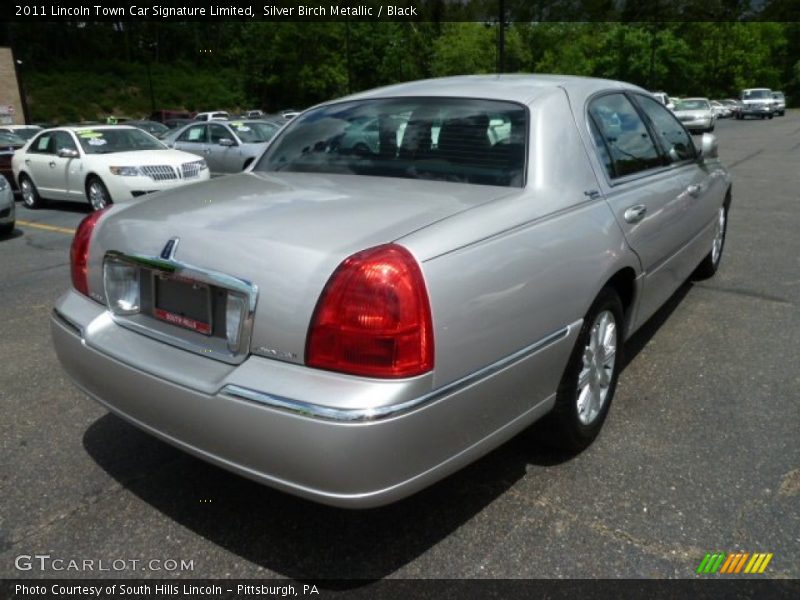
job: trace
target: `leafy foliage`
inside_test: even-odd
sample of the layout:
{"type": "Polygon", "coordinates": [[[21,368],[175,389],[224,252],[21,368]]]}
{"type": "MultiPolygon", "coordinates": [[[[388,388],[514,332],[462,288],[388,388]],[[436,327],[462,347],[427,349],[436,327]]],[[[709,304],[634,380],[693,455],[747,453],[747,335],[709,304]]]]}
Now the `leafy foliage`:
{"type": "MultiPolygon", "coordinates": [[[[441,22],[442,2],[427,3],[430,22],[244,22],[0,23],[0,45],[12,45],[23,65],[21,69],[34,120],[61,120],[95,119],[112,113],[133,116],[147,115],[152,107],[197,110],[302,107],[359,90],[426,77],[473,73],[493,73],[499,68],[498,41],[501,32],[498,18],[472,22],[441,22]]],[[[643,7],[632,2],[605,0],[506,0],[505,71],[562,73],[619,79],[675,95],[734,96],[744,87],[764,86],[785,90],[790,101],[800,99],[800,23],[738,20],[750,10],[748,0],[654,0],[643,7]],[[729,16],[729,21],[686,21],[686,14],[729,16]],[[613,22],[577,22],[582,18],[613,14],[621,20],[613,22]],[[551,22],[553,15],[564,15],[573,21],[551,22]]],[[[771,0],[764,6],[779,16],[786,10],[781,0],[771,0]]],[[[478,6],[488,15],[497,5],[496,0],[476,0],[478,6]]]]}

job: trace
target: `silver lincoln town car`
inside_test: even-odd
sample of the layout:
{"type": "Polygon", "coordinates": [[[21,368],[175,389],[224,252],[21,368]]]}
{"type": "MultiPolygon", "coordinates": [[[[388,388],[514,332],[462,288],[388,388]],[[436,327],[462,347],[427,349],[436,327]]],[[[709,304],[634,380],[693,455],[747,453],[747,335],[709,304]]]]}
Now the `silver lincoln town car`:
{"type": "Polygon", "coordinates": [[[716,139],[707,133],[696,143],[673,114],[643,89],[620,82],[576,77],[507,75],[458,77],[408,83],[361,93],[315,107],[295,118],[244,173],[154,195],[142,202],[91,213],[78,228],[71,249],[72,288],[55,303],[51,331],[60,361],[79,387],[116,414],[148,432],[203,459],[279,489],[331,505],[363,508],[385,504],[416,492],[482,456],[542,417],[567,447],[578,450],[592,443],[607,416],[621,367],[623,344],[689,276],[710,277],[720,264],[731,197],[731,179],[718,160],[716,139]],[[374,142],[365,150],[343,142],[366,123],[375,124],[374,142]]]}

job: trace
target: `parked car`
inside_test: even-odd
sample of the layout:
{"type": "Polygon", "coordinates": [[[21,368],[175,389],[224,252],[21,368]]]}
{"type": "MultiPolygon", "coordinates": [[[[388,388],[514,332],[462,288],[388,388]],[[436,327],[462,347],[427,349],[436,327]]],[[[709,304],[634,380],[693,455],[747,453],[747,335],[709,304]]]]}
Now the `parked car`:
{"type": "Polygon", "coordinates": [[[576,77],[491,75],[447,78],[405,83],[316,106],[285,126],[251,170],[87,217],[79,227],[72,245],[72,288],[56,302],[51,323],[54,346],[64,368],[82,390],[130,423],[203,459],[282,490],[330,504],[356,508],[391,503],[467,465],[544,416],[564,445],[578,451],[593,441],[607,416],[623,361],[624,342],[693,274],[707,278],[717,270],[724,244],[732,181],[718,159],[715,136],[705,134],[697,146],[680,122],[645,90],[625,83],[576,77]],[[333,143],[355,120],[378,118],[380,146],[375,156],[338,153],[333,143]],[[492,144],[488,137],[491,121],[508,123],[508,136],[492,144]],[[436,147],[431,142],[433,125],[441,126],[436,147]],[[398,148],[397,128],[406,123],[398,148]]]}
{"type": "Polygon", "coordinates": [[[229,113],[224,111],[212,111],[210,112],[202,112],[195,115],[194,120],[197,121],[226,120],[230,119],[229,113]]]}
{"type": "Polygon", "coordinates": [[[732,114],[731,109],[720,101],[716,100],[711,100],[710,103],[713,112],[716,119],[720,119],[729,118],[732,114]]]}
{"type": "Polygon", "coordinates": [[[192,119],[177,118],[175,119],[168,119],[163,122],[166,127],[171,130],[179,128],[191,123],[196,122],[192,119]]]}
{"type": "Polygon", "coordinates": [[[775,104],[772,97],[772,91],[767,88],[754,88],[742,90],[741,94],[742,108],[737,118],[742,119],[748,116],[753,116],[762,119],[772,119],[775,111],[775,104]]]}
{"type": "Polygon", "coordinates": [[[114,202],[125,202],[158,191],[182,186],[209,178],[208,168],[205,161],[193,155],[168,148],[152,136],[134,127],[117,125],[88,128],[63,127],[43,131],[15,153],[12,162],[13,173],[21,192],[24,205],[32,209],[41,207],[44,198],[88,202],[94,210],[99,210],[114,202]]]}
{"type": "Polygon", "coordinates": [[[244,118],[247,119],[261,119],[267,116],[262,110],[250,110],[245,113],[244,118]]]}
{"type": "Polygon", "coordinates": [[[0,177],[4,177],[12,186],[12,190],[16,190],[16,186],[14,182],[12,167],[12,160],[14,152],[25,145],[25,140],[14,133],[10,133],[5,131],[0,131],[0,177]]]}
{"type": "Polygon", "coordinates": [[[15,204],[13,191],[11,185],[4,175],[0,174],[0,235],[7,235],[14,231],[15,224],[15,204]]]}
{"type": "Polygon", "coordinates": [[[670,98],[665,92],[652,92],[652,95],[660,102],[670,110],[674,110],[675,105],[670,98]]]}
{"type": "Polygon", "coordinates": [[[163,109],[152,112],[150,116],[150,120],[165,123],[170,120],[179,119],[183,119],[190,120],[194,117],[194,113],[182,110],[167,110],[163,109]]]}
{"type": "Polygon", "coordinates": [[[780,91],[773,91],[772,96],[775,107],[775,113],[780,116],[784,116],[786,107],[786,101],[784,93],[780,91]]]}
{"type": "Polygon", "coordinates": [[[715,129],[716,118],[710,102],[707,98],[686,98],[679,101],[675,108],[674,113],[687,129],[693,132],[711,132],[715,129]]]}
{"type": "Polygon", "coordinates": [[[300,111],[293,109],[284,109],[279,113],[285,120],[290,120],[299,115],[300,111]]]}
{"type": "Polygon", "coordinates": [[[730,109],[732,118],[739,118],[739,114],[741,113],[743,105],[740,100],[732,99],[725,99],[720,102],[730,109]]]}
{"type": "Polygon", "coordinates": [[[131,120],[126,123],[126,125],[132,126],[147,132],[157,138],[161,138],[170,131],[170,128],[164,124],[156,121],[144,120],[131,120]]]}
{"type": "Polygon", "coordinates": [[[7,133],[17,135],[24,140],[28,140],[42,130],[42,127],[35,125],[0,125],[0,133],[7,133]]]}
{"type": "Polygon", "coordinates": [[[281,127],[283,123],[261,120],[250,120],[246,121],[216,121],[212,123],[193,123],[182,128],[168,133],[163,139],[168,146],[203,157],[206,161],[212,174],[216,174],[240,172],[262,153],[268,142],[281,127]]]}

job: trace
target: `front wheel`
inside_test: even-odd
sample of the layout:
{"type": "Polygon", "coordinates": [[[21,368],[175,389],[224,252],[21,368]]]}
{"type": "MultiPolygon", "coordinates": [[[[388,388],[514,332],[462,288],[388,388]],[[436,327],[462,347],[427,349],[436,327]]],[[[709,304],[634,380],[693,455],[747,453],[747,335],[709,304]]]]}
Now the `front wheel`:
{"type": "Polygon", "coordinates": [[[557,434],[553,442],[569,451],[579,451],[589,446],[599,433],[606,418],[615,390],[621,366],[624,325],[622,304],[616,292],[610,288],[603,288],[587,314],[557,391],[555,406],[548,418],[557,434]]]}
{"type": "Polygon", "coordinates": [[[0,227],[0,236],[4,236],[8,235],[12,233],[15,227],[15,222],[10,222],[12,223],[1,224],[0,227]]]}
{"type": "Polygon", "coordinates": [[[719,208],[716,219],[714,235],[710,251],[696,269],[694,275],[694,279],[701,280],[713,277],[718,269],[724,247],[727,225],[727,215],[728,209],[726,204],[719,208]]]}
{"type": "Polygon", "coordinates": [[[87,181],[86,188],[86,193],[87,199],[93,210],[96,211],[101,210],[113,203],[110,195],[106,187],[100,179],[96,177],[92,177],[87,181]]]}

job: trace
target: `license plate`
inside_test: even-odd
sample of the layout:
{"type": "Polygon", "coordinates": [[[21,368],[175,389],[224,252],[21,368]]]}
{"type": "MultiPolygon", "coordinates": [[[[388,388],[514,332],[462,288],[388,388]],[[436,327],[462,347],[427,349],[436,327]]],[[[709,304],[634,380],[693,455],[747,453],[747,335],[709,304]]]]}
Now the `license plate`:
{"type": "Polygon", "coordinates": [[[179,278],[158,275],[154,278],[155,288],[155,294],[153,312],[154,317],[160,320],[207,335],[212,335],[211,306],[211,297],[209,285],[179,278]]]}

